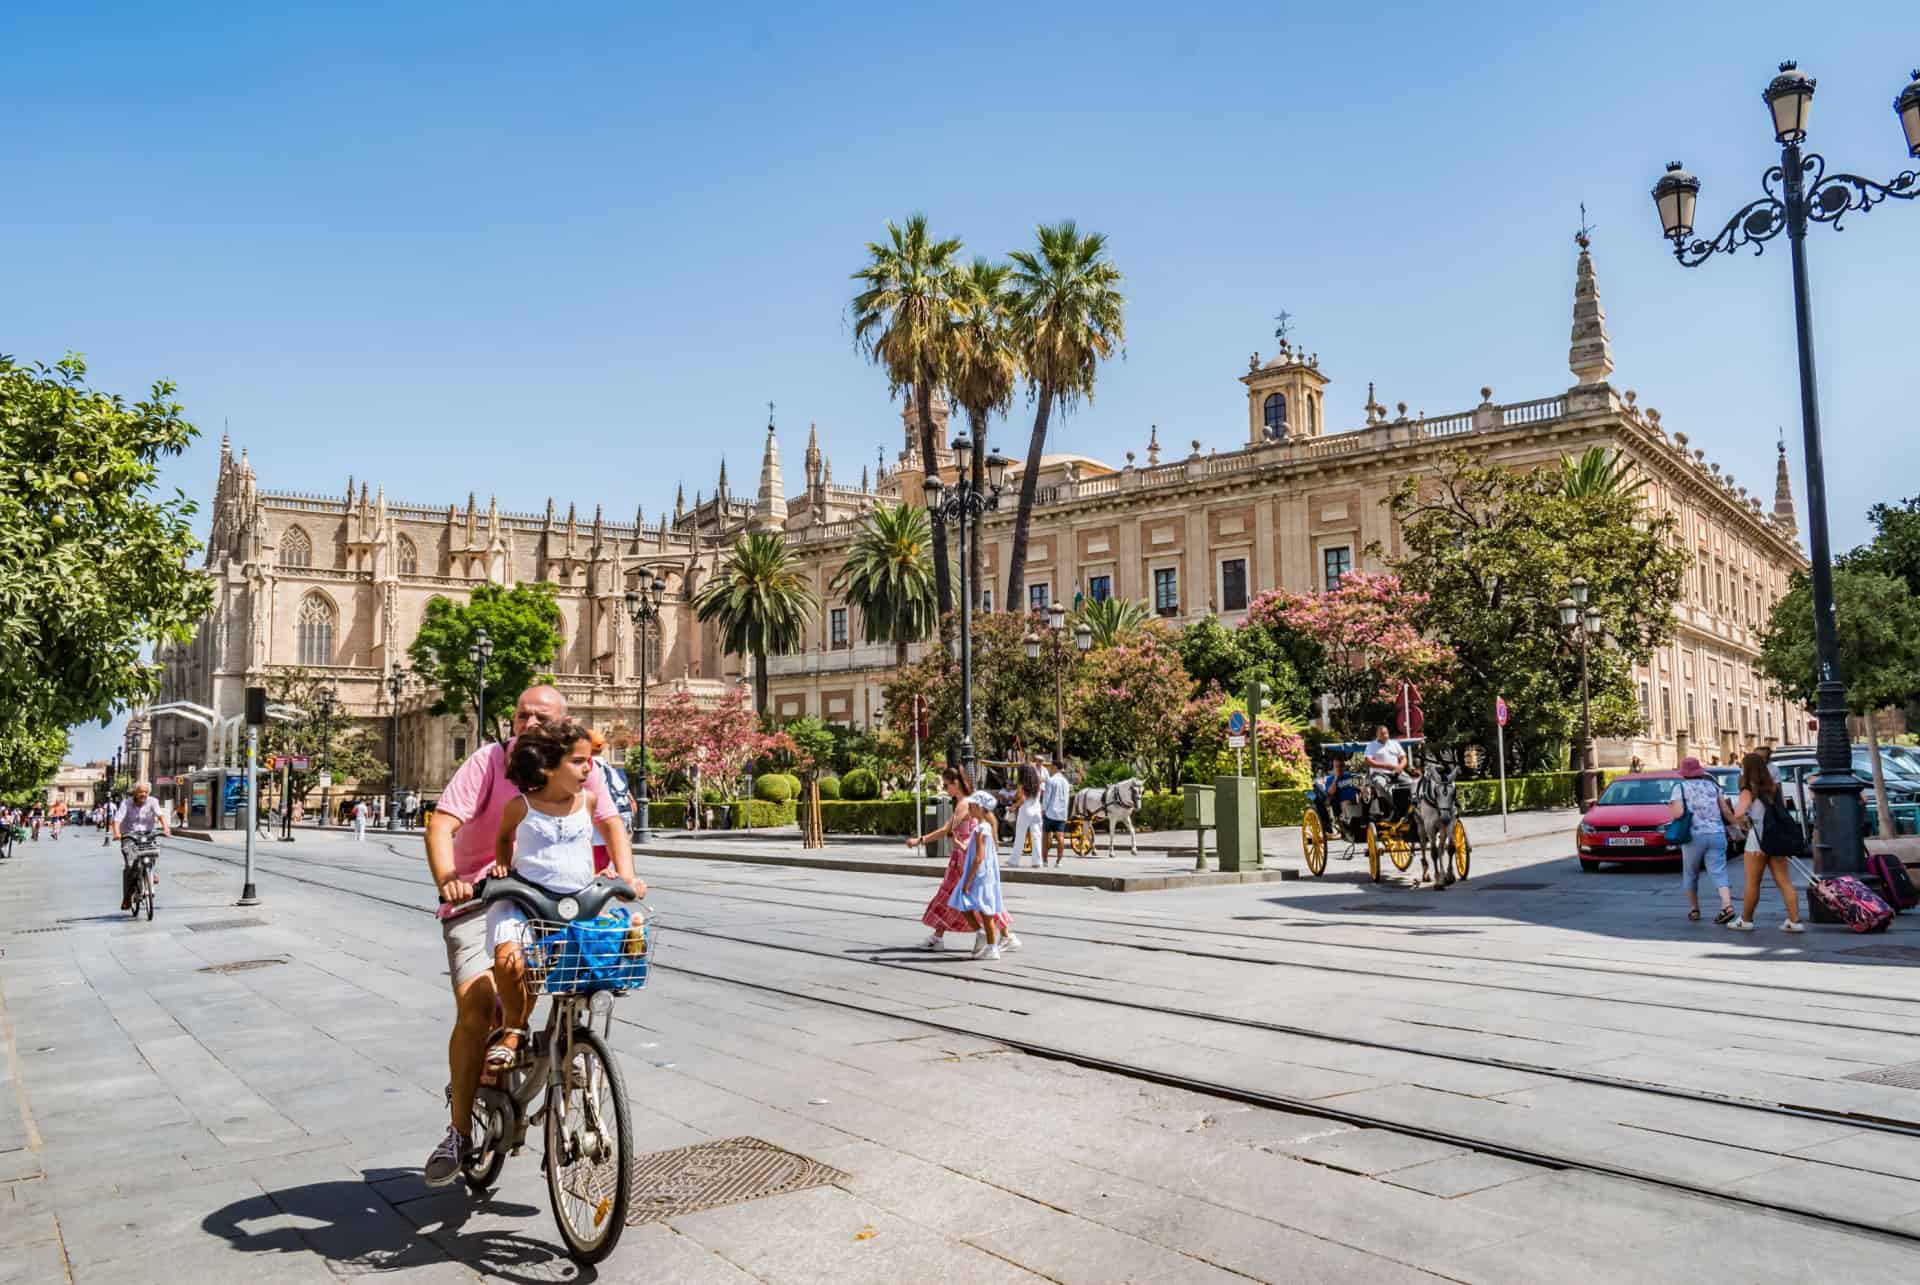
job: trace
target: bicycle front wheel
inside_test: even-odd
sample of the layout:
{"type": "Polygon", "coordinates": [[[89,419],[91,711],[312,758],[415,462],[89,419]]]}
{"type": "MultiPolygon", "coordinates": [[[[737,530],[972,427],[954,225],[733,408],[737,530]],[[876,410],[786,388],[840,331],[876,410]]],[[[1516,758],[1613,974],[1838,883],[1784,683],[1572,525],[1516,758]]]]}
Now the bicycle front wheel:
{"type": "Polygon", "coordinates": [[[145,915],[147,920],[151,923],[155,912],[155,895],[151,871],[149,870],[142,874],[142,894],[144,898],[145,915]]]}
{"type": "Polygon", "coordinates": [[[633,1163],[627,1092],[619,1066],[597,1034],[583,1027],[574,1029],[569,1063],[561,1069],[559,1085],[548,1090],[545,1138],[550,1202],[570,1257],[583,1264],[598,1263],[613,1251],[624,1229],[629,1207],[633,1163]]]}

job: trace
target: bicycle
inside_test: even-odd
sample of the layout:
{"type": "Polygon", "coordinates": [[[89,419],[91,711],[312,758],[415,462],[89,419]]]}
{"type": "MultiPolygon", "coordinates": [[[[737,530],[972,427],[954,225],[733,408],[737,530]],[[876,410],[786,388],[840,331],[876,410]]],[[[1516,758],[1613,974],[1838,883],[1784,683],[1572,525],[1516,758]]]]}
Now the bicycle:
{"type": "Polygon", "coordinates": [[[131,917],[138,918],[144,908],[146,918],[151,922],[155,911],[155,894],[153,882],[153,867],[158,857],[158,835],[150,830],[124,836],[122,840],[123,861],[135,871],[130,910],[131,917]]]}
{"type": "Polygon", "coordinates": [[[497,1073],[497,1083],[482,1084],[476,1095],[468,1155],[461,1172],[476,1195],[493,1187],[508,1156],[522,1150],[529,1127],[544,1126],[545,1169],[550,1202],[569,1256],[584,1265],[599,1262],[612,1252],[624,1229],[631,1195],[633,1161],[629,1103],[623,1074],[606,1045],[615,996],[645,986],[655,939],[653,918],[642,903],[632,906],[625,921],[603,915],[614,898],[632,899],[631,889],[622,881],[603,877],[576,894],[558,895],[509,874],[481,881],[475,888],[475,902],[514,901],[529,916],[528,944],[524,949],[528,987],[551,1000],[544,1026],[532,1031],[512,1070],[497,1073]],[[601,1035],[592,1030],[596,1018],[603,1024],[601,1035]]]}

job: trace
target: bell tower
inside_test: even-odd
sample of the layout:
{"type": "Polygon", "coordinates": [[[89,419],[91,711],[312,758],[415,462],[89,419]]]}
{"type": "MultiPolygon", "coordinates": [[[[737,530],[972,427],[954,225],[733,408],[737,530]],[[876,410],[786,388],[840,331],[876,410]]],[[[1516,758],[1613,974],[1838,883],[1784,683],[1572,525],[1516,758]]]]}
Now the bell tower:
{"type": "Polygon", "coordinates": [[[1256,352],[1250,357],[1248,372],[1240,378],[1248,391],[1249,419],[1249,445],[1293,439],[1319,437],[1323,432],[1322,393],[1329,380],[1320,372],[1317,355],[1293,347],[1289,339],[1281,337],[1277,354],[1263,366],[1256,352]]]}

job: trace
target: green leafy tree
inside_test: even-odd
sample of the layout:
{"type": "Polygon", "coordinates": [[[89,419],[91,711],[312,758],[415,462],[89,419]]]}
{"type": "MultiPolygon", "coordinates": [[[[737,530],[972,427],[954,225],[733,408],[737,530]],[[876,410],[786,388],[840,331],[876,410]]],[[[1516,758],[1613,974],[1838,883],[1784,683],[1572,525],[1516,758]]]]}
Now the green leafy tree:
{"type": "Polygon", "coordinates": [[[934,633],[938,620],[931,548],[930,519],[925,511],[902,503],[877,505],[868,515],[845,564],[830,584],[831,592],[844,595],[860,612],[866,641],[876,643],[892,642],[896,649],[896,665],[905,666],[909,644],[925,640],[934,633]]]}
{"type": "Polygon", "coordinates": [[[1869,543],[1843,556],[1839,563],[1846,568],[1873,571],[1901,578],[1914,596],[1920,597],[1920,497],[1909,497],[1896,505],[1874,504],[1867,513],[1876,530],[1875,538],[1869,543]]]}
{"type": "MultiPolygon", "coordinates": [[[[905,389],[912,398],[920,427],[922,461],[929,469],[938,457],[931,398],[946,378],[951,353],[956,262],[962,244],[958,238],[934,239],[925,215],[915,213],[902,226],[888,221],[886,241],[868,243],[868,262],[851,276],[862,285],[850,305],[855,346],[886,373],[890,394],[905,389]]],[[[951,611],[953,603],[944,529],[933,528],[932,543],[938,607],[942,616],[951,611]]]]}
{"type": "MultiPolygon", "coordinates": [[[[1834,604],[1841,665],[1847,681],[1846,701],[1850,712],[1864,717],[1871,753],[1881,835],[1895,833],[1887,799],[1874,714],[1881,709],[1920,699],[1920,601],[1896,575],[1841,566],[1834,574],[1834,604]]],[[[1762,641],[1759,667],[1778,688],[1803,706],[1813,707],[1817,696],[1818,667],[1811,586],[1805,575],[1796,575],[1789,591],[1774,604],[1762,641]]]]}
{"type": "Polygon", "coordinates": [[[1071,614],[1071,624],[1076,625],[1084,623],[1090,628],[1093,647],[1107,647],[1128,639],[1147,627],[1152,618],[1145,604],[1138,599],[1109,597],[1103,600],[1085,599],[1071,614]]]}
{"type": "Polygon", "coordinates": [[[813,715],[803,715],[789,721],[781,728],[793,747],[788,756],[794,772],[803,778],[817,773],[829,767],[836,747],[836,741],[831,728],[813,715]]]}
{"type": "Polygon", "coordinates": [[[1151,784],[1174,784],[1192,682],[1182,664],[1174,633],[1156,622],[1117,643],[1088,653],[1080,680],[1074,685],[1069,706],[1077,740],[1090,758],[1124,760],[1141,766],[1151,784]]]}
{"type": "Polygon", "coordinates": [[[1228,694],[1243,694],[1251,680],[1267,683],[1270,693],[1267,705],[1292,721],[1302,725],[1312,712],[1312,697],[1288,653],[1289,649],[1318,654],[1318,644],[1278,619],[1251,619],[1235,629],[1211,613],[1192,623],[1180,632],[1178,644],[1183,665],[1193,681],[1195,695],[1213,686],[1228,694]]]}
{"type": "Polygon", "coordinates": [[[305,668],[293,667],[269,672],[265,681],[270,706],[284,707],[294,715],[290,718],[271,717],[261,730],[260,751],[263,775],[268,758],[278,755],[307,756],[311,763],[306,771],[289,771],[290,797],[305,800],[318,786],[318,776],[323,768],[331,772],[335,799],[344,795],[350,782],[363,791],[388,786],[389,769],[381,753],[384,731],[348,714],[337,700],[329,707],[323,697],[333,690],[332,680],[305,668]]]}
{"type": "MultiPolygon", "coordinates": [[[[955,317],[950,354],[949,385],[952,401],[967,413],[971,438],[970,481],[977,492],[986,491],[987,427],[992,414],[1008,412],[1020,371],[1009,314],[1011,267],[976,256],[970,266],[956,271],[953,281],[955,317]]],[[[984,590],[984,513],[974,517],[968,569],[972,610],[980,610],[984,590]]]]}
{"type": "Polygon", "coordinates": [[[1107,238],[1099,233],[1081,234],[1073,220],[1038,227],[1036,249],[1012,252],[1011,315],[1015,343],[1035,407],[1035,418],[1024,463],[1008,568],[1007,611],[1014,612],[1026,601],[1024,580],[1029,536],[1050,417],[1056,407],[1066,414],[1084,398],[1091,402],[1100,363],[1120,351],[1124,341],[1124,299],[1121,293],[1122,273],[1106,257],[1107,238]]]}
{"type": "Polygon", "coordinates": [[[164,501],[153,496],[161,463],[180,454],[198,431],[184,419],[171,383],[157,382],[147,399],[133,404],[85,385],[85,361],[71,353],[54,366],[24,365],[0,354],[0,712],[0,782],[20,784],[11,774],[33,770],[69,726],[110,717],[116,709],[151,698],[158,690],[160,669],[147,658],[152,643],[188,640],[211,601],[211,584],[185,564],[200,546],[189,529],[195,506],[177,491],[164,501]]]}
{"type": "Polygon", "coordinates": [[[1411,622],[1450,651],[1446,688],[1425,693],[1426,732],[1435,746],[1451,749],[1494,740],[1494,698],[1504,694],[1512,711],[1506,735],[1509,752],[1522,768],[1557,766],[1579,723],[1580,696],[1578,644],[1558,624],[1557,605],[1577,575],[1590,582],[1590,602],[1601,614],[1604,638],[1589,651],[1595,735],[1628,736],[1644,728],[1631,672],[1673,635],[1672,609],[1688,565],[1670,517],[1651,517],[1633,496],[1616,492],[1567,497],[1554,470],[1527,475],[1456,452],[1436,475],[1409,477],[1386,501],[1401,528],[1403,555],[1392,563],[1406,588],[1423,596],[1411,622]]]}
{"type": "Polygon", "coordinates": [[[1561,466],[1561,492],[1568,498],[1579,499],[1593,496],[1637,495],[1649,483],[1647,475],[1637,472],[1624,453],[1617,450],[1609,454],[1605,447],[1594,446],[1577,456],[1564,457],[1561,466]]]}
{"type": "Polygon", "coordinates": [[[43,798],[44,787],[50,784],[60,765],[68,747],[68,734],[64,728],[39,726],[32,721],[0,713],[0,793],[10,801],[17,793],[43,798]]]}
{"type": "Polygon", "coordinates": [[[779,532],[751,531],[740,536],[717,574],[698,588],[693,601],[700,620],[718,626],[725,651],[740,655],[751,655],[755,663],[754,682],[755,713],[765,716],[769,699],[768,655],[792,652],[801,646],[807,626],[815,619],[819,606],[819,596],[806,584],[795,556],[779,532]]]}
{"type": "Polygon", "coordinates": [[[439,694],[430,712],[461,717],[474,710],[481,693],[479,669],[470,658],[470,649],[484,628],[494,650],[485,670],[485,705],[483,723],[487,735],[498,741],[502,722],[508,719],[521,692],[536,683],[553,681],[550,666],[556,653],[561,615],[554,585],[524,582],[509,589],[493,584],[477,585],[465,605],[441,597],[430,600],[409,654],[416,675],[439,694]]]}
{"type": "MultiPolygon", "coordinates": [[[[980,759],[1006,759],[1021,751],[1054,743],[1054,682],[1042,662],[1027,659],[1023,642],[1029,621],[1022,614],[976,613],[971,621],[975,749],[980,759]]],[[[956,748],[961,734],[959,665],[956,656],[957,616],[950,616],[942,623],[942,645],[897,673],[883,686],[889,727],[910,728],[912,696],[925,695],[929,704],[929,741],[936,747],[956,748]]]]}

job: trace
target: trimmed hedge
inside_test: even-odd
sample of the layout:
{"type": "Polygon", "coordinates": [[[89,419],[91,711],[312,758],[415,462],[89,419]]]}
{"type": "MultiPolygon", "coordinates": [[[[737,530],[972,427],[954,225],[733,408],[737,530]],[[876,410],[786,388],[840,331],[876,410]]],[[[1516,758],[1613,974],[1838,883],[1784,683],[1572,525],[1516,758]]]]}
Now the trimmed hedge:
{"type": "Polygon", "coordinates": [[[841,797],[841,781],[836,777],[828,775],[820,777],[818,781],[819,796],[822,801],[838,801],[841,797]]]}
{"type": "MultiPolygon", "coordinates": [[[[756,799],[752,804],[752,826],[756,829],[794,825],[797,815],[797,804],[792,800],[776,803],[756,799]]],[[[649,824],[656,830],[685,829],[686,803],[684,799],[651,801],[649,811],[649,824]]],[[[744,800],[724,805],[712,805],[717,809],[723,806],[729,811],[731,825],[735,828],[745,828],[747,804],[744,800]]]]}
{"type": "Polygon", "coordinates": [[[908,835],[914,832],[913,804],[911,800],[899,801],[823,801],[820,806],[823,832],[831,834],[908,835]]]}
{"type": "Polygon", "coordinates": [[[755,799],[771,803],[783,803],[797,798],[800,792],[800,783],[795,775],[779,773],[769,773],[755,778],[753,792],[755,799]]]}
{"type": "Polygon", "coordinates": [[[876,801],[880,795],[880,787],[878,779],[872,771],[863,767],[857,767],[845,774],[840,783],[840,798],[845,801],[876,801]]]}

